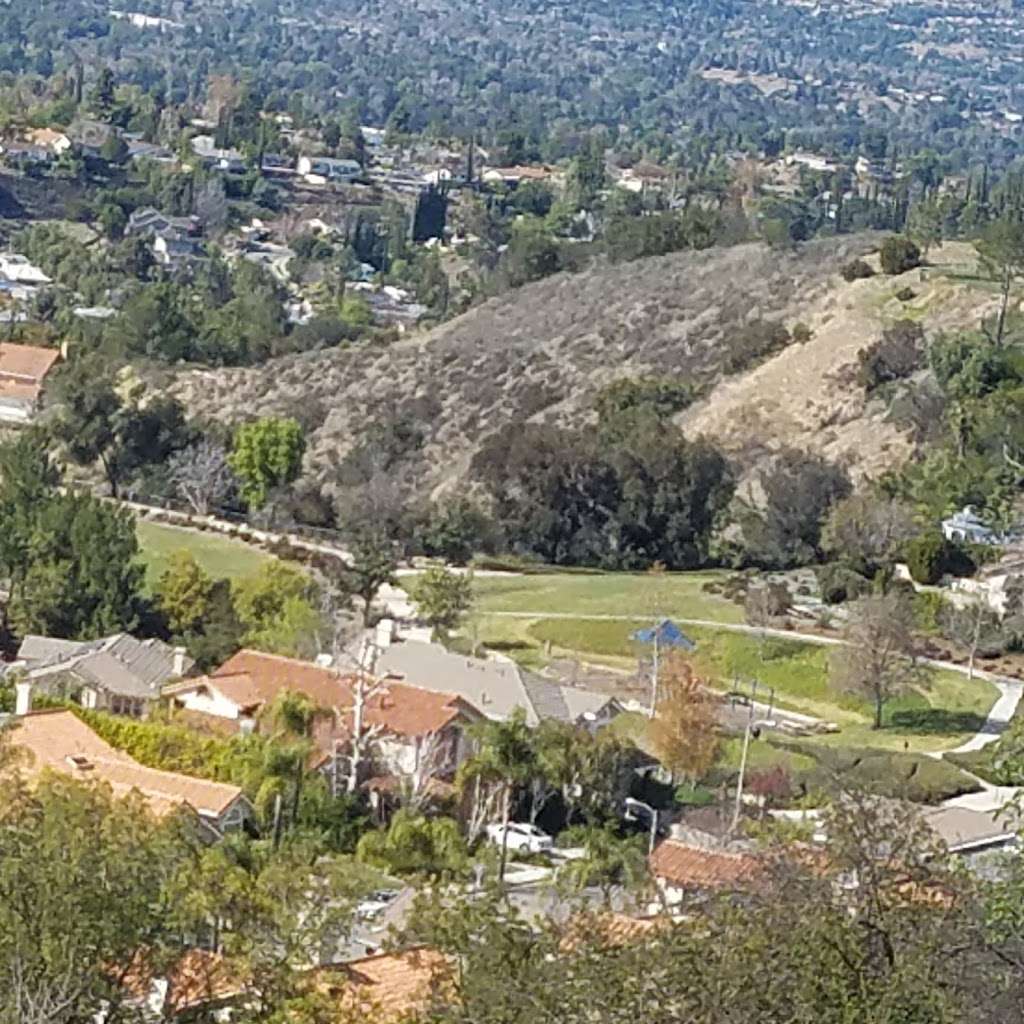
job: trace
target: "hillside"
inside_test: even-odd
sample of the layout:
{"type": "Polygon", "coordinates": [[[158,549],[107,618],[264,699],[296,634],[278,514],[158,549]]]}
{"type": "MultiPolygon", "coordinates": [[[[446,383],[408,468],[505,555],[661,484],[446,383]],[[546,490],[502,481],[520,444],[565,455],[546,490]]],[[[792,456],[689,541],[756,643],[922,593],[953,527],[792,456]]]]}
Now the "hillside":
{"type": "MultiPolygon", "coordinates": [[[[388,347],[339,349],[286,357],[258,369],[182,370],[171,386],[193,412],[231,423],[258,414],[296,414],[311,432],[306,472],[330,485],[342,458],[373,422],[412,420],[426,435],[409,471],[419,489],[434,489],[461,474],[483,436],[507,423],[552,420],[568,423],[586,415],[595,394],[613,378],[644,375],[677,376],[710,389],[708,398],[681,416],[686,429],[716,437],[735,453],[779,441],[820,449],[849,462],[854,471],[871,472],[905,458],[911,448],[898,429],[884,422],[885,408],[866,408],[862,391],[840,371],[856,362],[856,350],[874,340],[885,322],[909,314],[931,324],[974,323],[987,296],[937,270],[928,271],[929,281],[913,285],[920,296],[906,305],[888,297],[907,282],[879,277],[846,285],[835,271],[844,262],[878,244],[874,235],[811,242],[792,254],[754,244],[696,253],[682,253],[550,278],[489,302],[430,332],[388,347]],[[724,379],[723,368],[744,362],[741,352],[775,323],[791,328],[801,322],[812,329],[811,341],[791,345],[756,368],[724,379]]],[[[947,245],[939,259],[964,259],[967,247],[947,245]]]]}

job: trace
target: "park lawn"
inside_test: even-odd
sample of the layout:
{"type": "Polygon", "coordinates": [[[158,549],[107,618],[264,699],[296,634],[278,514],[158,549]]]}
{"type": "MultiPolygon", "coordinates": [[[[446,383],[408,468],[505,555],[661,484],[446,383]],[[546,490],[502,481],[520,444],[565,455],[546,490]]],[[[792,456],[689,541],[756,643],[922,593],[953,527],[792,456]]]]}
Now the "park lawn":
{"type": "MultiPolygon", "coordinates": [[[[775,690],[775,701],[781,708],[805,713],[840,725],[840,731],[821,740],[833,746],[870,746],[896,750],[931,751],[956,746],[979,729],[998,695],[994,686],[981,679],[968,682],[962,674],[950,671],[930,671],[926,685],[886,705],[884,730],[872,730],[872,705],[860,698],[835,692],[830,686],[828,668],[831,648],[797,640],[758,636],[704,627],[689,627],[685,631],[699,645],[694,656],[699,671],[725,690],[755,680],[775,690]]],[[[569,619],[511,620],[491,617],[480,624],[480,639],[487,643],[492,627],[503,631],[506,652],[517,659],[526,652],[532,657],[548,643],[553,654],[583,656],[589,661],[634,670],[641,651],[630,638],[636,624],[598,619],[569,619]]]]}
{"type": "Polygon", "coordinates": [[[654,620],[666,617],[736,623],[744,622],[742,607],[720,596],[706,593],[701,588],[707,583],[722,582],[729,574],[720,572],[635,573],[620,573],[601,575],[548,574],[511,577],[476,577],[474,581],[475,602],[479,613],[498,612],[620,616],[654,620]]]}
{"type": "Polygon", "coordinates": [[[213,578],[239,579],[253,574],[273,557],[243,542],[212,533],[202,533],[177,527],[139,520],[136,525],[142,563],[146,570],[146,588],[151,591],[173,555],[180,550],[190,551],[199,565],[213,578]]]}

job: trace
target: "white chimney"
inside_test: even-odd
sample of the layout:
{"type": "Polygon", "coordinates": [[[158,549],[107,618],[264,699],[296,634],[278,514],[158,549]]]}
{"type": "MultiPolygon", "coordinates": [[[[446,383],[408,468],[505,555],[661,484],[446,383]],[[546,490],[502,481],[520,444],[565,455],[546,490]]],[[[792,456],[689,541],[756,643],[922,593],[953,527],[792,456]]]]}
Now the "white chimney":
{"type": "Polygon", "coordinates": [[[375,640],[377,648],[381,650],[389,648],[393,642],[395,637],[395,621],[390,618],[383,618],[377,624],[376,629],[375,640]]]}
{"type": "Polygon", "coordinates": [[[188,655],[185,647],[174,647],[173,653],[172,668],[172,674],[177,677],[185,676],[188,655]]]}
{"type": "Polygon", "coordinates": [[[32,683],[27,681],[20,681],[15,684],[16,697],[15,712],[16,717],[22,717],[30,713],[32,709],[32,683]]]}

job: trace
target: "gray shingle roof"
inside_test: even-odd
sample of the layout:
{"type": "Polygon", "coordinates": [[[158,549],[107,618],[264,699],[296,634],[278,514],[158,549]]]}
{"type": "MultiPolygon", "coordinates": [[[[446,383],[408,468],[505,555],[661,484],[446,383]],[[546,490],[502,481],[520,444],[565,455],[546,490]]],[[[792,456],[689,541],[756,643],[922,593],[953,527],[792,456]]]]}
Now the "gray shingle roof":
{"type": "Polygon", "coordinates": [[[189,673],[194,665],[193,659],[185,657],[182,674],[175,671],[176,652],[174,648],[156,639],[140,640],[128,634],[116,634],[94,641],[80,643],[43,637],[29,636],[24,639],[18,653],[18,659],[27,662],[30,678],[38,682],[61,675],[71,674],[112,694],[127,697],[153,699],[159,696],[162,686],[177,675],[189,673]]]}

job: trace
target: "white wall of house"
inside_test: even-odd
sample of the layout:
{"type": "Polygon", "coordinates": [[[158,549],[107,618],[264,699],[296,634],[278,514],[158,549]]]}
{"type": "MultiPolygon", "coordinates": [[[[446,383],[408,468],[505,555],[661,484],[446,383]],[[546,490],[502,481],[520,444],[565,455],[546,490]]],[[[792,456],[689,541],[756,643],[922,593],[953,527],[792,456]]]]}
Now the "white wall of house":
{"type": "Polygon", "coordinates": [[[228,719],[236,720],[241,717],[241,710],[238,705],[214,690],[204,688],[175,694],[175,701],[186,710],[228,719]]]}

